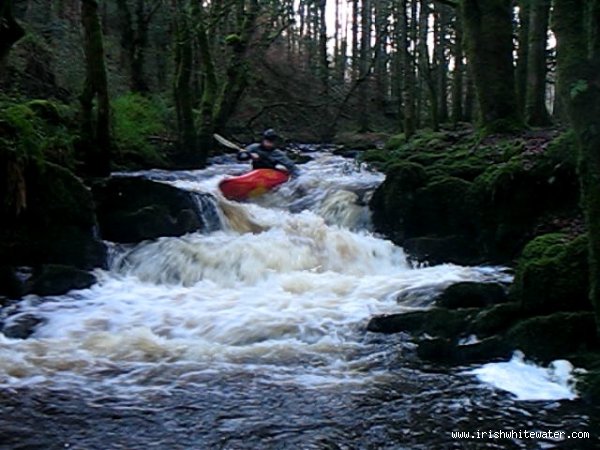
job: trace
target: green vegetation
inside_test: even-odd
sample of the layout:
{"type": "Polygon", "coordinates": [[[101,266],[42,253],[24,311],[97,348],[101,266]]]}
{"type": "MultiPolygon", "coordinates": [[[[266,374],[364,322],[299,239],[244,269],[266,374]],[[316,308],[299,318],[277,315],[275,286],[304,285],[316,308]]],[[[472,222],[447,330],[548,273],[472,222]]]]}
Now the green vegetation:
{"type": "Polygon", "coordinates": [[[164,166],[166,162],[165,153],[149,140],[152,136],[159,137],[165,134],[168,120],[168,111],[166,105],[156,98],[150,98],[134,93],[130,93],[116,99],[112,103],[114,118],[114,135],[117,148],[117,164],[125,167],[146,166],[164,166]]]}

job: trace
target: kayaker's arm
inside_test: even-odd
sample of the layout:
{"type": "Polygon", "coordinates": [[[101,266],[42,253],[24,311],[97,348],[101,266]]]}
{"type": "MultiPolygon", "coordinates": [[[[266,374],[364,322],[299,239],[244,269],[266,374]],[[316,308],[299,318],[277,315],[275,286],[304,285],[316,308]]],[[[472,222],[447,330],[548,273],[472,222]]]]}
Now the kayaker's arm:
{"type": "Polygon", "coordinates": [[[299,172],[294,162],[289,158],[280,150],[274,150],[270,156],[270,159],[276,163],[275,168],[281,170],[281,168],[287,171],[293,176],[298,176],[299,172]]]}

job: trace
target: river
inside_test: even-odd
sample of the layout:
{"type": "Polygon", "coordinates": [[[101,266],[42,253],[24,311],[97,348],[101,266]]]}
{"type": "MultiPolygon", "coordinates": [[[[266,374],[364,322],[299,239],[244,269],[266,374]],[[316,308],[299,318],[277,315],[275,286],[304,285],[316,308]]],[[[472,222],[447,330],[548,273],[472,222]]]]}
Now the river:
{"type": "MultiPolygon", "coordinates": [[[[411,267],[402,249],[371,232],[368,199],[384,176],[340,157],[316,152],[312,161],[302,166],[302,176],[252,203],[233,203],[220,198],[201,206],[214,231],[142,243],[135,246],[111,245],[110,270],[98,271],[99,283],[91,288],[49,298],[26,297],[11,320],[28,313],[42,321],[31,338],[22,341],[0,337],[0,448],[18,449],[401,449],[488,448],[593,448],[597,441],[533,440],[452,440],[451,431],[524,430],[585,431],[597,428],[597,419],[580,400],[519,401],[515,396],[484,383],[465,368],[443,368],[419,361],[408,335],[381,335],[365,332],[369,317],[429,307],[433,293],[459,280],[506,281],[510,277],[502,268],[457,266],[411,267]]],[[[243,173],[247,167],[223,158],[203,171],[174,172],[152,171],[137,174],[197,192],[217,192],[217,182],[228,174],[243,173]]]]}

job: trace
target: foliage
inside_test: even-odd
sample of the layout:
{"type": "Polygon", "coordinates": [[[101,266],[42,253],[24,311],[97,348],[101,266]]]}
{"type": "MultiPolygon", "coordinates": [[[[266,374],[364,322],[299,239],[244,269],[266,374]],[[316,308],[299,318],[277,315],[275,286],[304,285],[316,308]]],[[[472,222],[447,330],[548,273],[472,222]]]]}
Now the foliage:
{"type": "Polygon", "coordinates": [[[112,102],[114,117],[114,134],[119,153],[119,164],[135,164],[164,165],[166,156],[148,140],[149,136],[165,134],[168,113],[166,107],[158,98],[150,98],[134,93],[129,93],[118,98],[112,102]]]}

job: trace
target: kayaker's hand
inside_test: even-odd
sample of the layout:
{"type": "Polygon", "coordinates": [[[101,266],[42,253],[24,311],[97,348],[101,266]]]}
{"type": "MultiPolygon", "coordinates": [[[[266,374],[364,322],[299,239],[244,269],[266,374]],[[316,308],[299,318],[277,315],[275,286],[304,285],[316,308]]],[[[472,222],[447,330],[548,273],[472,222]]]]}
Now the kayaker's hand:
{"type": "Polygon", "coordinates": [[[256,153],[249,153],[250,157],[254,160],[257,160],[261,157],[256,153]]]}
{"type": "Polygon", "coordinates": [[[288,168],[281,164],[276,164],[274,168],[277,170],[286,172],[290,172],[288,170],[288,168]]]}

